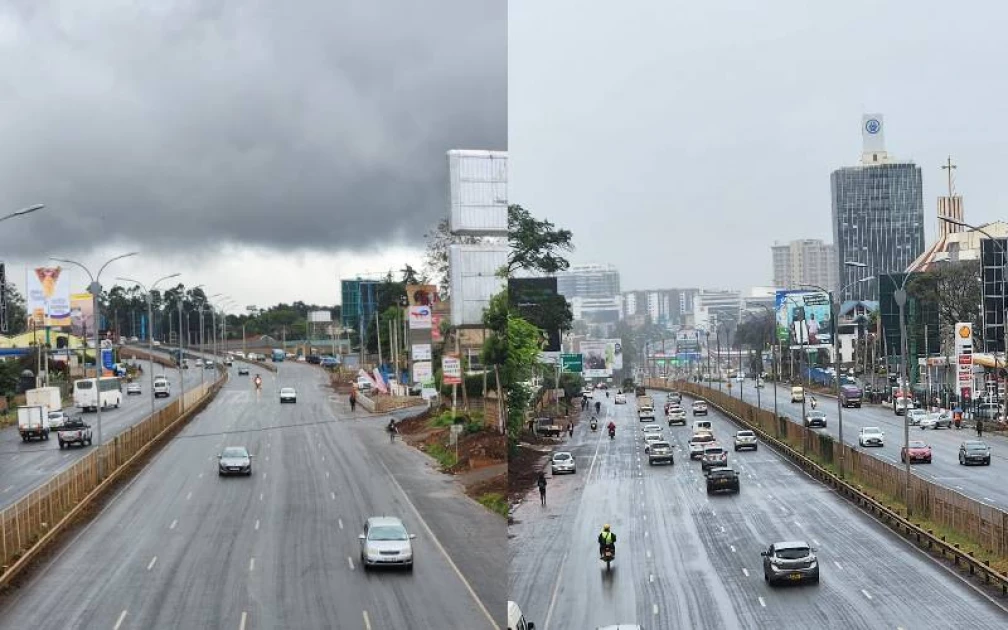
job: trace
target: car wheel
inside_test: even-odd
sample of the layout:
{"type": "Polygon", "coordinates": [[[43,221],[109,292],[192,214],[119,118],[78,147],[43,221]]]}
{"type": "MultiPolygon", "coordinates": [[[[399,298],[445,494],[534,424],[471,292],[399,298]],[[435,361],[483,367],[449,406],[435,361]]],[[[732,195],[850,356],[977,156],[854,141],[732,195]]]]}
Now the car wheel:
{"type": "Polygon", "coordinates": [[[985,464],[986,466],[990,466],[991,462],[990,458],[988,458],[987,460],[986,458],[985,464]]]}
{"type": "Polygon", "coordinates": [[[59,441],[59,448],[62,449],[64,448],[64,443],[63,441],[59,441]]]}
{"type": "Polygon", "coordinates": [[[412,573],[414,565],[413,562],[410,562],[406,567],[406,571],[412,573]]]}
{"type": "Polygon", "coordinates": [[[959,458],[959,464],[961,465],[965,465],[964,459],[961,455],[959,458]]]}

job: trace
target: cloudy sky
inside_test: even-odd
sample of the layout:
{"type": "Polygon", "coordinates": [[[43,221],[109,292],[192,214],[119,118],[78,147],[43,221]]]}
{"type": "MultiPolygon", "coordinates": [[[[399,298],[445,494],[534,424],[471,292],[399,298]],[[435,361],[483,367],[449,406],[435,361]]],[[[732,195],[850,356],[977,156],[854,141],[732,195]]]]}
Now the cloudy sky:
{"type": "Polygon", "coordinates": [[[102,281],[124,274],[145,280],[180,271],[184,282],[232,295],[238,303],[262,305],[299,299],[321,303],[337,302],[338,278],[420,263],[423,233],[447,212],[447,149],[506,149],[506,4],[500,0],[439,0],[430,4],[405,0],[269,1],[181,0],[161,2],[21,0],[0,5],[0,215],[40,202],[46,210],[2,224],[0,244],[14,281],[23,284],[23,267],[46,264],[49,256],[69,257],[97,267],[110,256],[137,249],[142,255],[108,268],[102,281]]]}
{"type": "Polygon", "coordinates": [[[995,3],[918,1],[817,3],[804,1],[738,2],[511,0],[509,18],[509,147],[511,166],[510,200],[575,231],[575,262],[609,262],[619,266],[624,289],[688,286],[745,288],[772,283],[770,244],[800,238],[832,239],[829,172],[859,159],[861,114],[879,112],[885,115],[887,149],[897,158],[915,160],[923,169],[928,242],[935,233],[936,197],[947,189],[941,165],[950,153],[957,164],[956,188],[964,194],[966,220],[977,223],[1006,217],[1008,190],[1002,184],[1008,168],[1004,25],[1008,9],[995,3]]]}

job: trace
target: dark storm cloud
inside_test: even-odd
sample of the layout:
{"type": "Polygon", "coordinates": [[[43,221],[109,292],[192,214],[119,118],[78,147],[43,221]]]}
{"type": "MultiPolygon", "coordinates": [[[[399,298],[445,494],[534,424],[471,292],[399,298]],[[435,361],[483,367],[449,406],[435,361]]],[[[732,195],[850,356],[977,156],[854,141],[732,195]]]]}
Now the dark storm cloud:
{"type": "Polygon", "coordinates": [[[0,233],[5,255],[38,254],[39,236],[65,253],[87,250],[96,239],[139,241],[146,251],[213,246],[222,242],[367,250],[395,237],[418,236],[447,210],[447,150],[454,148],[506,149],[506,2],[502,0],[408,0],[119,2],[5,2],[0,12],[0,215],[34,203],[47,203],[45,214],[6,223],[0,233]]]}

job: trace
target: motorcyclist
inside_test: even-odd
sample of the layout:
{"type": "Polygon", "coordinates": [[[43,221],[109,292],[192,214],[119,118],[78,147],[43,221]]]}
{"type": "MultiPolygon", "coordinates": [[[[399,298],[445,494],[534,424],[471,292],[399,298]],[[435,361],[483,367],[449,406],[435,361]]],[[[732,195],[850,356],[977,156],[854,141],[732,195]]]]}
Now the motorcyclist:
{"type": "Polygon", "coordinates": [[[616,537],[609,524],[605,524],[601,532],[598,537],[599,549],[600,557],[604,556],[605,551],[607,547],[611,548],[615,555],[615,547],[616,537]]]}
{"type": "Polygon", "coordinates": [[[608,431],[610,436],[615,436],[616,426],[613,421],[610,421],[610,422],[607,426],[608,431]]]}
{"type": "Polygon", "coordinates": [[[815,410],[817,405],[817,401],[815,397],[813,395],[811,398],[810,396],[810,401],[811,409],[815,410]]]}
{"type": "Polygon", "coordinates": [[[593,416],[591,420],[591,430],[594,431],[597,429],[597,417],[593,416]]]}

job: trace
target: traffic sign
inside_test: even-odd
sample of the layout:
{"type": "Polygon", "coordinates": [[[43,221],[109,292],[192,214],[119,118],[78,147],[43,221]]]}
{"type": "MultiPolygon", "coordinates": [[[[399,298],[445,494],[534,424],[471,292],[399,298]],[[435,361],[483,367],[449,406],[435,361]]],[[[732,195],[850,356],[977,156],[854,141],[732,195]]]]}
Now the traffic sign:
{"type": "Polygon", "coordinates": [[[583,372],[583,355],[579,353],[577,354],[561,354],[560,357],[561,370],[564,372],[579,373],[583,372]]]}

